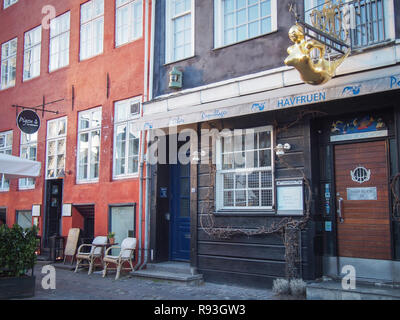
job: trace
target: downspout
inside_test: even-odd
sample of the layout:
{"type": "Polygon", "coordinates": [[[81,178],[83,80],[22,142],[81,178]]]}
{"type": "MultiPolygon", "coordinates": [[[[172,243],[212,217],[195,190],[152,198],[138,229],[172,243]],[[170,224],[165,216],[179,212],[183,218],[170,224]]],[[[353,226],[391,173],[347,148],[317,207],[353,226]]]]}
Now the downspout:
{"type": "MultiPolygon", "coordinates": [[[[147,187],[147,180],[148,176],[147,165],[146,168],[146,178],[144,178],[143,170],[144,168],[144,153],[145,141],[147,138],[146,131],[142,129],[141,134],[140,164],[140,174],[139,197],[139,246],[138,263],[135,267],[134,271],[142,269],[147,262],[147,249],[146,244],[148,236],[147,234],[147,228],[145,228],[145,243],[143,248],[142,234],[143,214],[143,180],[146,179],[146,188],[145,192],[146,202],[145,200],[146,209],[147,211],[147,200],[148,196],[147,187]],[[144,254],[145,258],[142,264],[142,251],[145,250],[144,254]]],[[[145,35],[144,39],[145,43],[144,62],[144,94],[143,101],[146,102],[148,101],[148,32],[149,34],[148,25],[148,6],[149,8],[148,0],[145,0],[145,17],[144,21],[145,25],[145,35]]],[[[148,223],[146,215],[145,220],[146,227],[148,223]]],[[[143,107],[141,111],[143,117],[143,107]]],[[[148,162],[146,158],[146,165],[148,162]]]]}
{"type": "MultiPolygon", "coordinates": [[[[146,155],[146,165],[145,202],[145,227],[144,234],[145,232],[144,246],[144,257],[143,264],[138,268],[140,269],[144,268],[148,264],[149,244],[150,220],[149,213],[151,186],[150,182],[151,178],[150,170],[149,155],[149,136],[151,132],[147,131],[146,138],[147,142],[146,155]]],[[[151,81],[148,87],[152,88],[152,70],[153,48],[154,26],[154,18],[155,0],[152,1],[151,14],[152,14],[151,19],[151,46],[150,63],[151,67],[149,72],[151,81]]],[[[148,1],[146,1],[146,18],[148,15],[148,1]]],[[[146,39],[148,39],[148,22],[146,25],[146,39]]],[[[152,98],[152,93],[147,95],[147,102],[152,98]]],[[[147,46],[148,42],[146,40],[146,53],[147,55],[148,50],[147,46]]],[[[149,62],[146,55],[146,68],[149,62]]]]}

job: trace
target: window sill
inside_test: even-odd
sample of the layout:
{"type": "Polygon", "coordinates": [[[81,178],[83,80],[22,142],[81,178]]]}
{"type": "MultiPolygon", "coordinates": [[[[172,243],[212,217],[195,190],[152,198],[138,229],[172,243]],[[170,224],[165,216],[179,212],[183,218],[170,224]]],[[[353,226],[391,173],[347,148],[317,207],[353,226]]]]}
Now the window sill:
{"type": "Polygon", "coordinates": [[[84,180],[76,181],[77,186],[78,185],[89,184],[94,184],[99,182],[99,179],[94,179],[96,180],[84,180]]]}
{"type": "Polygon", "coordinates": [[[29,187],[20,187],[19,186],[18,191],[30,191],[35,189],[35,186],[31,186],[29,187]]]}
{"type": "Polygon", "coordinates": [[[212,49],[212,51],[215,51],[226,48],[239,44],[245,43],[245,42],[260,38],[273,34],[278,32],[278,29],[272,31],[271,32],[260,35],[250,38],[236,42],[230,44],[224,45],[219,45],[212,49]]]}
{"type": "Polygon", "coordinates": [[[114,49],[118,49],[124,47],[137,41],[143,39],[143,35],[141,35],[141,36],[120,44],[115,44],[114,49]]]}
{"type": "Polygon", "coordinates": [[[179,59],[181,60],[176,60],[164,63],[163,67],[164,66],[167,66],[178,63],[191,59],[196,57],[196,55],[193,55],[189,56],[185,58],[179,59]]]}
{"type": "Polygon", "coordinates": [[[230,210],[227,209],[223,210],[218,210],[213,213],[217,216],[231,216],[240,217],[259,216],[278,217],[277,213],[274,209],[256,210],[257,209],[252,210],[246,209],[240,210],[242,209],[234,210],[230,210]]]}
{"type": "Polygon", "coordinates": [[[131,175],[117,176],[113,176],[113,181],[118,181],[131,179],[135,179],[139,178],[139,174],[137,173],[131,175]]]}

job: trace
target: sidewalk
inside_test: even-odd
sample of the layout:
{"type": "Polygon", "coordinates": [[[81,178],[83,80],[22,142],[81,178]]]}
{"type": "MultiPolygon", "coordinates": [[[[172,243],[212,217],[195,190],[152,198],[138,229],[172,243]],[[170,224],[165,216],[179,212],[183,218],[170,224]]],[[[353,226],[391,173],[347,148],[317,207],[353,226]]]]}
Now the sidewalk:
{"type": "Polygon", "coordinates": [[[56,267],[56,289],[44,290],[41,285],[42,279],[47,274],[40,274],[44,263],[39,263],[35,266],[36,284],[36,295],[29,300],[277,300],[270,289],[256,289],[227,285],[222,285],[206,282],[202,285],[198,286],[193,286],[165,281],[156,281],[133,277],[127,273],[123,273],[120,280],[114,281],[115,273],[110,272],[106,278],[102,278],[101,271],[97,271],[88,277],[87,273],[87,269],[82,269],[75,274],[70,268],[60,267],[56,267]]]}

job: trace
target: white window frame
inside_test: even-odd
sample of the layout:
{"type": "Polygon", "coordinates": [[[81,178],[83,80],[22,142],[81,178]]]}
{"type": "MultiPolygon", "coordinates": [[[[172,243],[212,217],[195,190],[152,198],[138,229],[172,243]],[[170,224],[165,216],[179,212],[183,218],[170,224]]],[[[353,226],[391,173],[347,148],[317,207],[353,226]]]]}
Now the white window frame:
{"type": "MultiPolygon", "coordinates": [[[[23,132],[21,132],[20,153],[20,157],[23,158],[35,161],[37,160],[38,134],[37,132],[33,134],[27,134],[23,132]],[[35,156],[33,157],[26,156],[26,153],[23,153],[23,148],[27,148],[27,152],[29,156],[31,153],[31,149],[35,147],[35,156]]],[[[35,187],[35,183],[36,179],[34,178],[23,178],[19,179],[19,189],[21,190],[25,190],[34,189],[35,187]]]]}
{"type": "Polygon", "coordinates": [[[15,38],[10,40],[2,44],[1,49],[1,59],[0,72],[1,90],[16,86],[15,85],[16,81],[17,55],[17,51],[18,41],[17,37],[15,38]],[[10,47],[13,42],[15,42],[15,53],[10,54],[9,52],[6,57],[4,54],[6,44],[10,47]],[[7,65],[7,70],[6,72],[8,77],[6,83],[3,83],[3,64],[6,63],[7,65]],[[14,67],[15,68],[14,77],[11,81],[10,79],[10,75],[12,75],[12,67],[14,67]]]}
{"type": "Polygon", "coordinates": [[[64,139],[64,160],[62,168],[59,170],[63,170],[65,173],[65,167],[67,152],[67,117],[62,117],[56,119],[48,120],[47,124],[46,147],[46,180],[56,179],[63,175],[61,173],[57,174],[58,169],[59,171],[58,162],[58,155],[62,155],[58,151],[58,142],[64,139]],[[49,143],[54,142],[56,146],[55,151],[55,171],[53,176],[49,176],[49,166],[48,168],[49,160],[49,143]],[[65,133],[61,134],[57,134],[54,136],[50,136],[50,124],[57,122],[57,132],[59,132],[59,124],[63,121],[65,121],[65,133]]]}
{"type": "MultiPolygon", "coordinates": [[[[13,130],[8,130],[10,131],[0,132],[0,137],[3,137],[4,141],[4,146],[0,146],[0,153],[5,154],[12,155],[13,135],[13,130]],[[9,144],[7,140],[7,135],[11,137],[11,140],[9,144]]],[[[0,192],[5,192],[9,191],[9,179],[5,179],[3,174],[2,176],[1,174],[0,183],[0,192]],[[7,182],[7,186],[5,186],[6,181],[7,182]]]]}
{"type": "Polygon", "coordinates": [[[25,31],[24,38],[24,60],[23,77],[23,81],[26,81],[37,77],[40,76],[41,56],[41,48],[42,32],[41,25],[26,32],[25,31]],[[39,40],[30,45],[27,45],[27,39],[31,34],[35,34],[39,29],[40,31],[38,32],[39,38],[39,40]],[[29,72],[31,72],[32,65],[36,65],[39,73],[28,76],[25,74],[27,64],[29,67],[29,72]],[[29,61],[36,52],[38,55],[38,60],[33,61],[29,61]]]}
{"type": "Polygon", "coordinates": [[[118,47],[123,45],[134,41],[143,37],[143,0],[121,0],[125,2],[118,5],[118,0],[115,0],[116,6],[115,19],[116,23],[115,26],[115,46],[118,47]],[[121,30],[123,29],[120,25],[121,22],[119,12],[127,7],[129,11],[127,27],[128,29],[128,38],[125,42],[119,41],[120,35],[121,30]],[[140,10],[140,21],[135,20],[135,10],[140,10]],[[135,27],[140,24],[140,31],[136,32],[135,27]]]}
{"type": "Polygon", "coordinates": [[[77,183],[94,183],[99,181],[100,167],[101,140],[101,134],[102,112],[102,107],[97,107],[91,109],[79,112],[78,117],[78,124],[77,161],[77,172],[76,179],[77,183]],[[98,170],[98,176],[90,179],[91,173],[92,159],[91,155],[92,149],[92,132],[100,131],[99,140],[99,147],[98,170]],[[88,134],[88,157],[86,165],[87,167],[87,178],[80,178],[81,169],[80,168],[81,135],[84,134],[88,134]],[[89,128],[81,128],[81,118],[86,115],[89,120],[89,128]],[[94,126],[92,125],[93,119],[93,114],[99,112],[100,112],[100,121],[98,125],[94,126]]]}
{"type": "MultiPolygon", "coordinates": [[[[113,142],[114,146],[113,151],[113,179],[115,180],[129,178],[133,177],[137,177],[139,173],[139,164],[137,171],[132,173],[126,173],[128,167],[129,153],[129,138],[128,140],[129,132],[129,126],[134,124],[135,119],[138,119],[140,116],[142,105],[142,97],[136,97],[128,99],[119,101],[114,103],[114,109],[115,113],[114,118],[114,138],[113,142]],[[125,141],[125,158],[124,156],[126,170],[124,174],[117,173],[117,132],[118,127],[126,124],[126,133],[127,133],[125,141]],[[134,114],[128,112],[125,118],[120,118],[118,115],[118,107],[124,104],[132,105],[138,103],[140,104],[138,112],[134,114]]],[[[137,132],[139,145],[138,150],[138,158],[140,154],[140,143],[141,139],[140,132],[137,132]]]]}
{"type": "Polygon", "coordinates": [[[50,33],[49,56],[49,72],[52,72],[69,65],[70,43],[70,29],[71,25],[70,21],[71,19],[70,15],[70,11],[56,17],[50,21],[50,33]],[[61,26],[61,22],[62,22],[64,18],[68,21],[68,28],[65,30],[60,30],[61,26]],[[57,65],[52,65],[52,56],[56,54],[58,58],[57,61],[58,61],[57,65]],[[67,50],[66,57],[66,61],[61,65],[60,59],[65,52],[67,50]],[[61,51],[63,42],[60,40],[64,39],[64,36],[66,36],[66,45],[65,43],[66,49],[61,51]],[[52,43],[57,43],[58,40],[58,45],[55,52],[52,52],[52,43]]]}
{"type": "Polygon", "coordinates": [[[104,49],[104,0],[92,0],[82,4],[80,8],[80,61],[82,61],[93,57],[102,54],[104,49]],[[87,20],[83,20],[83,11],[85,6],[89,6],[92,8],[90,9],[92,16],[88,17],[87,20]],[[88,25],[90,30],[89,36],[86,43],[83,43],[83,29],[87,27],[88,25]],[[95,5],[98,1],[102,3],[102,13],[95,15],[94,11],[95,5]],[[101,35],[97,34],[95,26],[101,19],[101,35]],[[96,52],[96,40],[101,38],[101,45],[96,52]],[[84,55],[86,51],[84,50],[84,46],[87,46],[87,55],[84,55]]]}
{"type": "Polygon", "coordinates": [[[3,5],[3,9],[5,9],[9,7],[18,2],[18,0],[4,0],[3,5]]]}
{"type": "Polygon", "coordinates": [[[181,60],[184,60],[191,57],[195,55],[195,1],[191,0],[191,10],[183,12],[178,15],[174,16],[172,14],[172,2],[175,0],[166,0],[166,43],[166,58],[165,56],[166,63],[169,63],[181,60]],[[189,55],[179,59],[175,59],[174,54],[174,37],[173,20],[190,14],[191,16],[191,51],[189,55]]]}
{"type": "MultiPolygon", "coordinates": [[[[394,40],[396,38],[395,23],[395,16],[394,1],[392,0],[383,0],[384,2],[384,6],[385,28],[385,35],[386,41],[394,40]]],[[[304,4],[305,12],[317,6],[318,0],[304,0],[304,4]]],[[[310,24],[311,22],[310,16],[307,14],[305,17],[305,21],[310,24]]],[[[351,0],[346,0],[349,1],[351,0]]]]}
{"type": "MultiPolygon", "coordinates": [[[[223,4],[223,0],[214,0],[214,47],[216,48],[233,45],[239,43],[262,36],[268,34],[278,31],[277,18],[277,0],[270,0],[271,6],[271,31],[265,33],[261,33],[261,32],[257,35],[253,37],[249,37],[239,41],[235,40],[234,42],[227,44],[224,43],[224,17],[223,4]]],[[[250,24],[247,20],[246,25],[250,24]]]]}
{"type": "MultiPolygon", "coordinates": [[[[264,127],[251,128],[239,130],[224,132],[224,130],[220,133],[216,140],[216,175],[215,180],[216,186],[215,191],[216,207],[217,211],[248,211],[252,212],[256,211],[273,210],[275,203],[275,194],[274,159],[275,155],[274,150],[274,139],[275,141],[273,126],[262,126],[264,127]],[[256,148],[247,150],[250,152],[253,151],[266,150],[270,149],[271,155],[271,165],[262,167],[246,167],[246,164],[243,168],[223,169],[222,166],[223,162],[222,155],[222,137],[229,136],[234,137],[238,135],[241,136],[246,133],[252,133],[270,132],[270,148],[256,148]],[[246,206],[235,206],[235,196],[234,194],[233,202],[234,206],[224,206],[224,186],[223,175],[228,173],[237,174],[246,174],[246,189],[240,188],[240,190],[246,190],[246,194],[249,189],[259,190],[259,206],[247,206],[248,202],[247,195],[246,198],[246,206]],[[271,187],[262,187],[261,182],[261,173],[258,188],[249,188],[247,181],[248,179],[247,174],[254,172],[269,172],[271,175],[271,187]],[[262,190],[271,190],[271,199],[272,201],[271,206],[261,206],[262,197],[261,194],[262,190]]],[[[228,191],[233,191],[233,195],[237,189],[235,185],[235,179],[233,182],[234,185],[233,189],[228,189],[228,191]]]]}

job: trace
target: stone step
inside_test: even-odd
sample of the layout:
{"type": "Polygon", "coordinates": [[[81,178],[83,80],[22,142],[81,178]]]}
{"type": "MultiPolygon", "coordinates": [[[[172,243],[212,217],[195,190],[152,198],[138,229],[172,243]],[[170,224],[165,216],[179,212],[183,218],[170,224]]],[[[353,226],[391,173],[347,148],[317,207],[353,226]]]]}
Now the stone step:
{"type": "Polygon", "coordinates": [[[188,263],[174,262],[165,262],[163,263],[153,264],[148,264],[145,269],[138,270],[131,273],[134,276],[140,277],[148,279],[170,281],[184,283],[191,285],[201,285],[203,282],[203,275],[199,274],[192,274],[190,266],[188,263]]]}
{"type": "Polygon", "coordinates": [[[349,289],[347,290],[343,289],[341,281],[335,280],[331,280],[327,281],[316,282],[307,284],[306,292],[307,300],[400,300],[400,287],[396,284],[391,285],[383,283],[376,283],[374,284],[356,281],[356,289],[349,289]]]}

